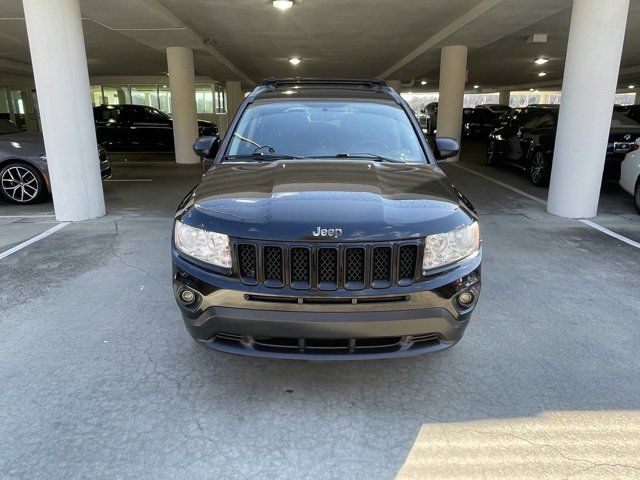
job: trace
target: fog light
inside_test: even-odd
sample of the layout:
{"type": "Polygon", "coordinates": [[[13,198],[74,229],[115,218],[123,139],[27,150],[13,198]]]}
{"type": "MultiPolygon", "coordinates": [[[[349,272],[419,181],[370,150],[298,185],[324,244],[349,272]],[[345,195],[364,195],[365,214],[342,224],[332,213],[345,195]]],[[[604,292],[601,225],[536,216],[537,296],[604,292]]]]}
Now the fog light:
{"type": "Polygon", "coordinates": [[[458,297],[458,299],[459,303],[465,306],[467,306],[474,302],[474,296],[472,293],[468,292],[462,292],[458,297]]]}
{"type": "Polygon", "coordinates": [[[183,303],[188,304],[192,303],[196,298],[196,296],[194,292],[190,290],[185,290],[180,291],[180,298],[183,303]]]}

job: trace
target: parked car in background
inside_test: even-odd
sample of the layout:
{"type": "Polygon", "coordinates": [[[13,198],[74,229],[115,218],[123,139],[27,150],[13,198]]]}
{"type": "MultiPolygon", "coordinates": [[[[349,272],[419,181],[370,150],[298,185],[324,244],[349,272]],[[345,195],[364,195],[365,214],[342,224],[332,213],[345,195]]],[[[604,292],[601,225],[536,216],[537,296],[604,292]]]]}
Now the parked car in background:
{"type": "Polygon", "coordinates": [[[634,197],[635,205],[640,213],[640,138],[638,138],[630,149],[621,165],[620,186],[634,197]]]}
{"type": "Polygon", "coordinates": [[[630,105],[632,106],[627,106],[627,108],[625,114],[630,118],[636,122],[640,123],[640,105],[630,105]]]}
{"type": "MultiPolygon", "coordinates": [[[[542,107],[528,107],[503,126],[495,130],[489,135],[486,158],[488,164],[504,163],[514,165],[526,171],[532,183],[538,186],[547,186],[549,182],[555,141],[559,108],[556,104],[542,107]]],[[[640,125],[621,113],[613,111],[603,177],[616,180],[620,179],[620,165],[625,155],[640,135],[640,125]]]]}
{"type": "MultiPolygon", "coordinates": [[[[45,200],[50,193],[50,184],[44,140],[41,134],[24,132],[11,122],[0,119],[0,194],[4,200],[18,204],[30,204],[45,200]]],[[[98,144],[98,149],[101,174],[103,179],[111,176],[111,165],[107,151],[98,144]]]]}
{"type": "Polygon", "coordinates": [[[422,109],[418,117],[418,120],[422,129],[424,133],[431,134],[436,133],[437,127],[437,122],[438,102],[432,102],[428,104],[422,109]]]}
{"type": "Polygon", "coordinates": [[[471,138],[485,138],[496,128],[500,126],[501,113],[497,111],[493,111],[488,108],[480,107],[476,107],[474,108],[467,108],[463,109],[462,131],[464,137],[471,138]]]}
{"type": "Polygon", "coordinates": [[[625,114],[629,113],[630,107],[631,106],[627,105],[615,104],[614,107],[614,111],[625,114]]]}
{"type": "MultiPolygon", "coordinates": [[[[173,122],[171,116],[153,107],[141,105],[103,105],[94,107],[94,116],[98,143],[102,145],[109,150],[155,150],[170,151],[174,149],[173,128],[173,122]]],[[[209,136],[218,134],[218,128],[213,122],[198,120],[199,136],[209,136]]]]}
{"type": "Polygon", "coordinates": [[[492,114],[499,116],[504,114],[504,113],[512,110],[512,107],[507,105],[497,104],[483,104],[481,105],[477,105],[474,109],[483,110],[488,110],[492,114]]]}

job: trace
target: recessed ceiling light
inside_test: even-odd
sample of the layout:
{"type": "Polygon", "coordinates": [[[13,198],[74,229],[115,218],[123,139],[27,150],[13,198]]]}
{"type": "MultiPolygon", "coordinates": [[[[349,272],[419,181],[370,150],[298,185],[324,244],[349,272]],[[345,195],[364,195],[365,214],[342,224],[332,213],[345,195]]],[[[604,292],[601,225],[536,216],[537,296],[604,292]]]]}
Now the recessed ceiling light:
{"type": "Polygon", "coordinates": [[[634,89],[637,87],[634,85],[628,85],[628,88],[630,89],[634,89]]]}
{"type": "Polygon", "coordinates": [[[297,57],[293,57],[289,59],[289,62],[293,65],[297,65],[301,63],[301,59],[297,57]]]}
{"type": "Polygon", "coordinates": [[[422,86],[427,85],[427,81],[426,80],[422,80],[421,83],[422,86]]]}
{"type": "Polygon", "coordinates": [[[534,92],[536,90],[534,88],[530,88],[529,90],[530,92],[534,92]]]}
{"type": "Polygon", "coordinates": [[[293,5],[293,0],[273,0],[272,3],[273,7],[274,7],[281,10],[286,10],[290,9],[293,5]]]}
{"type": "Polygon", "coordinates": [[[550,60],[547,58],[543,57],[539,57],[533,62],[538,65],[542,65],[548,62],[550,60]]]}
{"type": "Polygon", "coordinates": [[[543,77],[547,75],[547,72],[540,72],[537,74],[539,77],[543,77]]]}
{"type": "Polygon", "coordinates": [[[478,89],[481,87],[478,85],[474,85],[473,87],[474,89],[478,89]]]}
{"type": "Polygon", "coordinates": [[[282,94],[291,95],[296,93],[296,91],[294,90],[287,90],[282,92],[284,93],[282,94]]]}

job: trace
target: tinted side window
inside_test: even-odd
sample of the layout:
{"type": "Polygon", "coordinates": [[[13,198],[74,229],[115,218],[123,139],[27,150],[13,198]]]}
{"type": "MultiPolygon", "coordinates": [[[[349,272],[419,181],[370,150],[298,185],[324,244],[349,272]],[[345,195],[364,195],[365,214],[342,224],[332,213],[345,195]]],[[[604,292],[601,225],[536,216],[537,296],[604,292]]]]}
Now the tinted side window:
{"type": "Polygon", "coordinates": [[[128,121],[135,122],[142,122],[146,121],[145,119],[144,110],[140,107],[131,107],[133,108],[128,108],[126,109],[126,113],[128,121]]]}
{"type": "Polygon", "coordinates": [[[107,122],[111,121],[114,122],[118,120],[120,115],[120,108],[100,108],[98,109],[94,109],[94,117],[96,121],[100,121],[107,122]]]}
{"type": "Polygon", "coordinates": [[[537,126],[535,127],[538,128],[544,128],[555,127],[556,122],[555,117],[552,113],[547,113],[539,117],[539,121],[537,126]]]}

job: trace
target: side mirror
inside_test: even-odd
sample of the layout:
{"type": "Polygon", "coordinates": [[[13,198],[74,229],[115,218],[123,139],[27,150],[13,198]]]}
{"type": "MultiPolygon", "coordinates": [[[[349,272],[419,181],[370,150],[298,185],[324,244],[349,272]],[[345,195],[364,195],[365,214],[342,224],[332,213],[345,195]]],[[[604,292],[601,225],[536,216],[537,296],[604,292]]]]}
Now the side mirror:
{"type": "Polygon", "coordinates": [[[460,148],[457,140],[453,138],[447,137],[436,137],[435,142],[436,142],[435,155],[438,162],[444,161],[449,158],[455,157],[459,152],[460,148]]]}
{"type": "Polygon", "coordinates": [[[217,136],[204,136],[197,139],[193,145],[193,149],[196,155],[197,155],[203,159],[213,159],[217,153],[220,146],[220,138],[217,136]]]}

